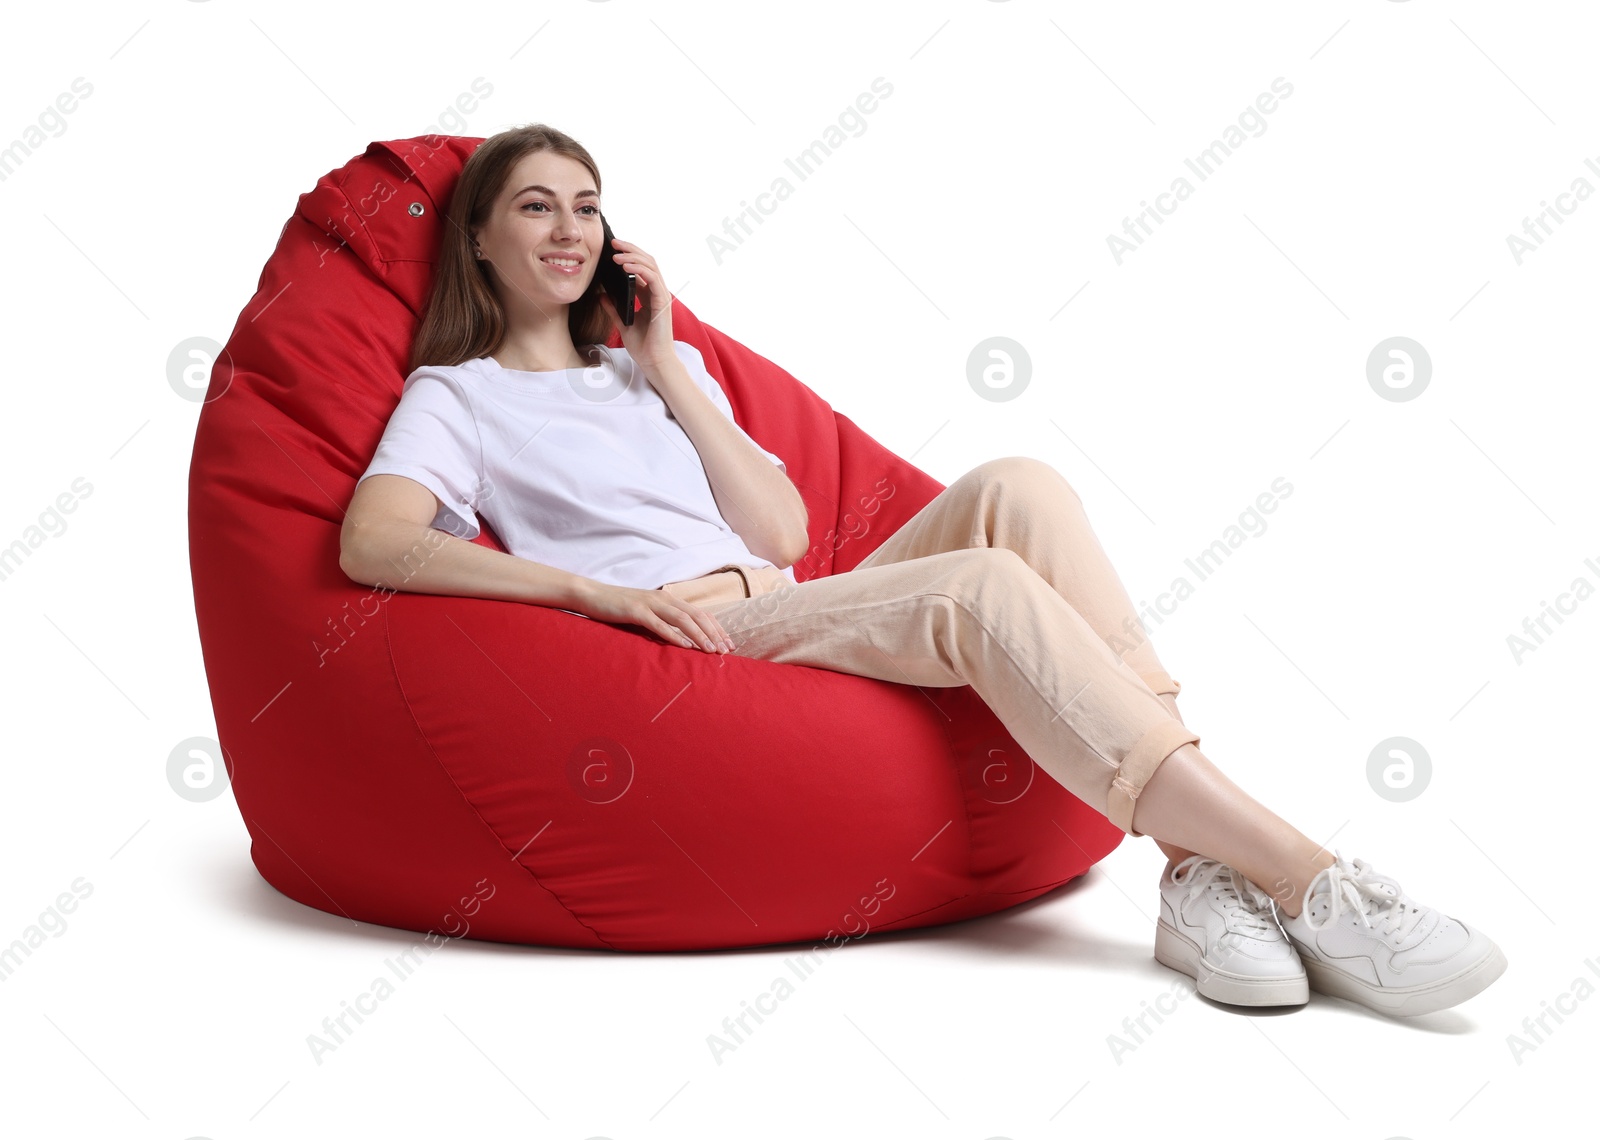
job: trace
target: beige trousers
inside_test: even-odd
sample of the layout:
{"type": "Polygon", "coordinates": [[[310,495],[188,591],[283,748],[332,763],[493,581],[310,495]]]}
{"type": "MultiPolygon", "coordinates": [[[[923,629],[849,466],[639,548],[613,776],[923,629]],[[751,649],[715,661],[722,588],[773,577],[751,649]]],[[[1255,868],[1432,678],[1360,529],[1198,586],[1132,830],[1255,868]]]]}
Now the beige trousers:
{"type": "Polygon", "coordinates": [[[1201,738],[1171,715],[1157,693],[1177,694],[1181,686],[1165,671],[1088,519],[1079,496],[1052,466],[1029,457],[1007,457],[981,464],[943,490],[853,570],[793,584],[776,568],[733,565],[660,588],[714,615],[743,657],[810,666],[919,686],[971,686],[1031,758],[1067,789],[1132,836],[1135,801],[1155,768],[1177,748],[1201,738]]]}

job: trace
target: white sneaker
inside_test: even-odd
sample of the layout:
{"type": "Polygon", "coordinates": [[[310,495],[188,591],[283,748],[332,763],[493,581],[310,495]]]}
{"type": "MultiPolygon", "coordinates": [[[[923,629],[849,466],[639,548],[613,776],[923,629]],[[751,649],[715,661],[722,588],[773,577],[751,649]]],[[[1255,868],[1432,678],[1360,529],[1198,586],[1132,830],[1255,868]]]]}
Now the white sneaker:
{"type": "Polygon", "coordinates": [[[1295,951],[1274,920],[1271,898],[1235,869],[1216,860],[1196,854],[1163,870],[1160,887],[1160,911],[1155,942],[1155,957],[1160,963],[1196,979],[1197,992],[1219,1002],[1249,1006],[1300,1005],[1309,1001],[1308,977],[1295,951]]]}
{"type": "Polygon", "coordinates": [[[1408,1016],[1432,1012],[1458,1004],[1483,990],[1503,973],[1508,962],[1500,949],[1482,931],[1408,898],[1394,879],[1377,873],[1360,858],[1351,863],[1334,851],[1336,863],[1322,871],[1310,882],[1301,914],[1292,918],[1279,911],[1280,923],[1302,958],[1313,990],[1352,1000],[1384,1014],[1408,1016]]]}

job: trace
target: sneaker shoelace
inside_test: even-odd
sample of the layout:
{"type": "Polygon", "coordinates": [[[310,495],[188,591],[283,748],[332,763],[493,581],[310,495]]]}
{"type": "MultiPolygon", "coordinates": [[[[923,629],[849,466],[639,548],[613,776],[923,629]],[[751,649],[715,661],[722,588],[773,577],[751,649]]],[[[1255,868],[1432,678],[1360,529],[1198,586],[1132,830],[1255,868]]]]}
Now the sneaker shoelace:
{"type": "MultiPolygon", "coordinates": [[[[1314,918],[1309,906],[1303,908],[1306,924],[1315,931],[1336,923],[1342,911],[1349,909],[1368,928],[1389,939],[1398,935],[1400,942],[1409,938],[1428,913],[1428,909],[1417,905],[1405,895],[1399,883],[1391,877],[1380,874],[1362,859],[1347,861],[1335,851],[1335,863],[1317,875],[1326,878],[1329,898],[1329,908],[1326,917],[1320,922],[1314,918]]],[[[1308,890],[1308,901],[1313,892],[1308,890]]]]}
{"type": "Polygon", "coordinates": [[[1247,932],[1267,933],[1276,929],[1276,924],[1271,915],[1271,899],[1235,869],[1216,860],[1202,859],[1191,864],[1185,872],[1175,872],[1172,880],[1180,885],[1189,885],[1188,898],[1192,900],[1204,890],[1213,891],[1220,902],[1229,927],[1247,932]]]}

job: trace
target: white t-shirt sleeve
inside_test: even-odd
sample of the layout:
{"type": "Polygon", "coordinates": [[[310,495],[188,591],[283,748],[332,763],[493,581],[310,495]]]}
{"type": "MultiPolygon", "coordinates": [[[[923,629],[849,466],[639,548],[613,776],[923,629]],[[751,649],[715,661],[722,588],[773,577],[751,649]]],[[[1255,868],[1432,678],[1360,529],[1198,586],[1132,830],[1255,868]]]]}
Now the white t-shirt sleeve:
{"type": "Polygon", "coordinates": [[[372,460],[358,483],[375,474],[393,474],[408,477],[428,488],[441,502],[431,526],[464,539],[474,539],[480,531],[476,512],[483,485],[481,444],[471,405],[456,379],[426,365],[414,371],[405,381],[400,401],[393,412],[372,460]]]}
{"type": "Polygon", "coordinates": [[[786,463],[776,454],[762,447],[744,431],[734,418],[731,406],[720,384],[709,372],[705,365],[702,354],[695,346],[683,341],[674,341],[674,352],[685,365],[689,374],[715,405],[749,443],[787,474],[786,463]]]}

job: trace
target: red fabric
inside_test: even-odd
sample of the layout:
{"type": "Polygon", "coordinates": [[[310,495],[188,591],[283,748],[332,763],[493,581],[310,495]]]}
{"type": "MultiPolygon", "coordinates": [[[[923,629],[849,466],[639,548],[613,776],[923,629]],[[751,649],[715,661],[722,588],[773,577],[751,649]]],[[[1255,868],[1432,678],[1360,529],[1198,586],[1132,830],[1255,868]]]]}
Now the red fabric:
{"type": "MultiPolygon", "coordinates": [[[[1122,833],[1039,771],[970,688],[922,690],[836,672],[683,650],[636,628],[592,621],[549,607],[456,596],[383,592],[351,581],[338,567],[340,521],[399,396],[454,180],[479,139],[431,137],[377,143],[303,195],[212,373],[192,456],[189,492],[191,566],[200,639],[219,733],[256,867],[273,887],[306,905],[359,921],[508,942],[631,950],[714,948],[826,939],[968,919],[1030,899],[1078,876],[1116,846],[1122,833]]],[[[699,348],[751,437],[783,456],[810,512],[812,551],[794,568],[799,581],[852,568],[943,487],[887,450],[789,374],[674,303],[674,334],[699,348]]],[[[503,550],[486,521],[477,543],[503,550]]]]}

